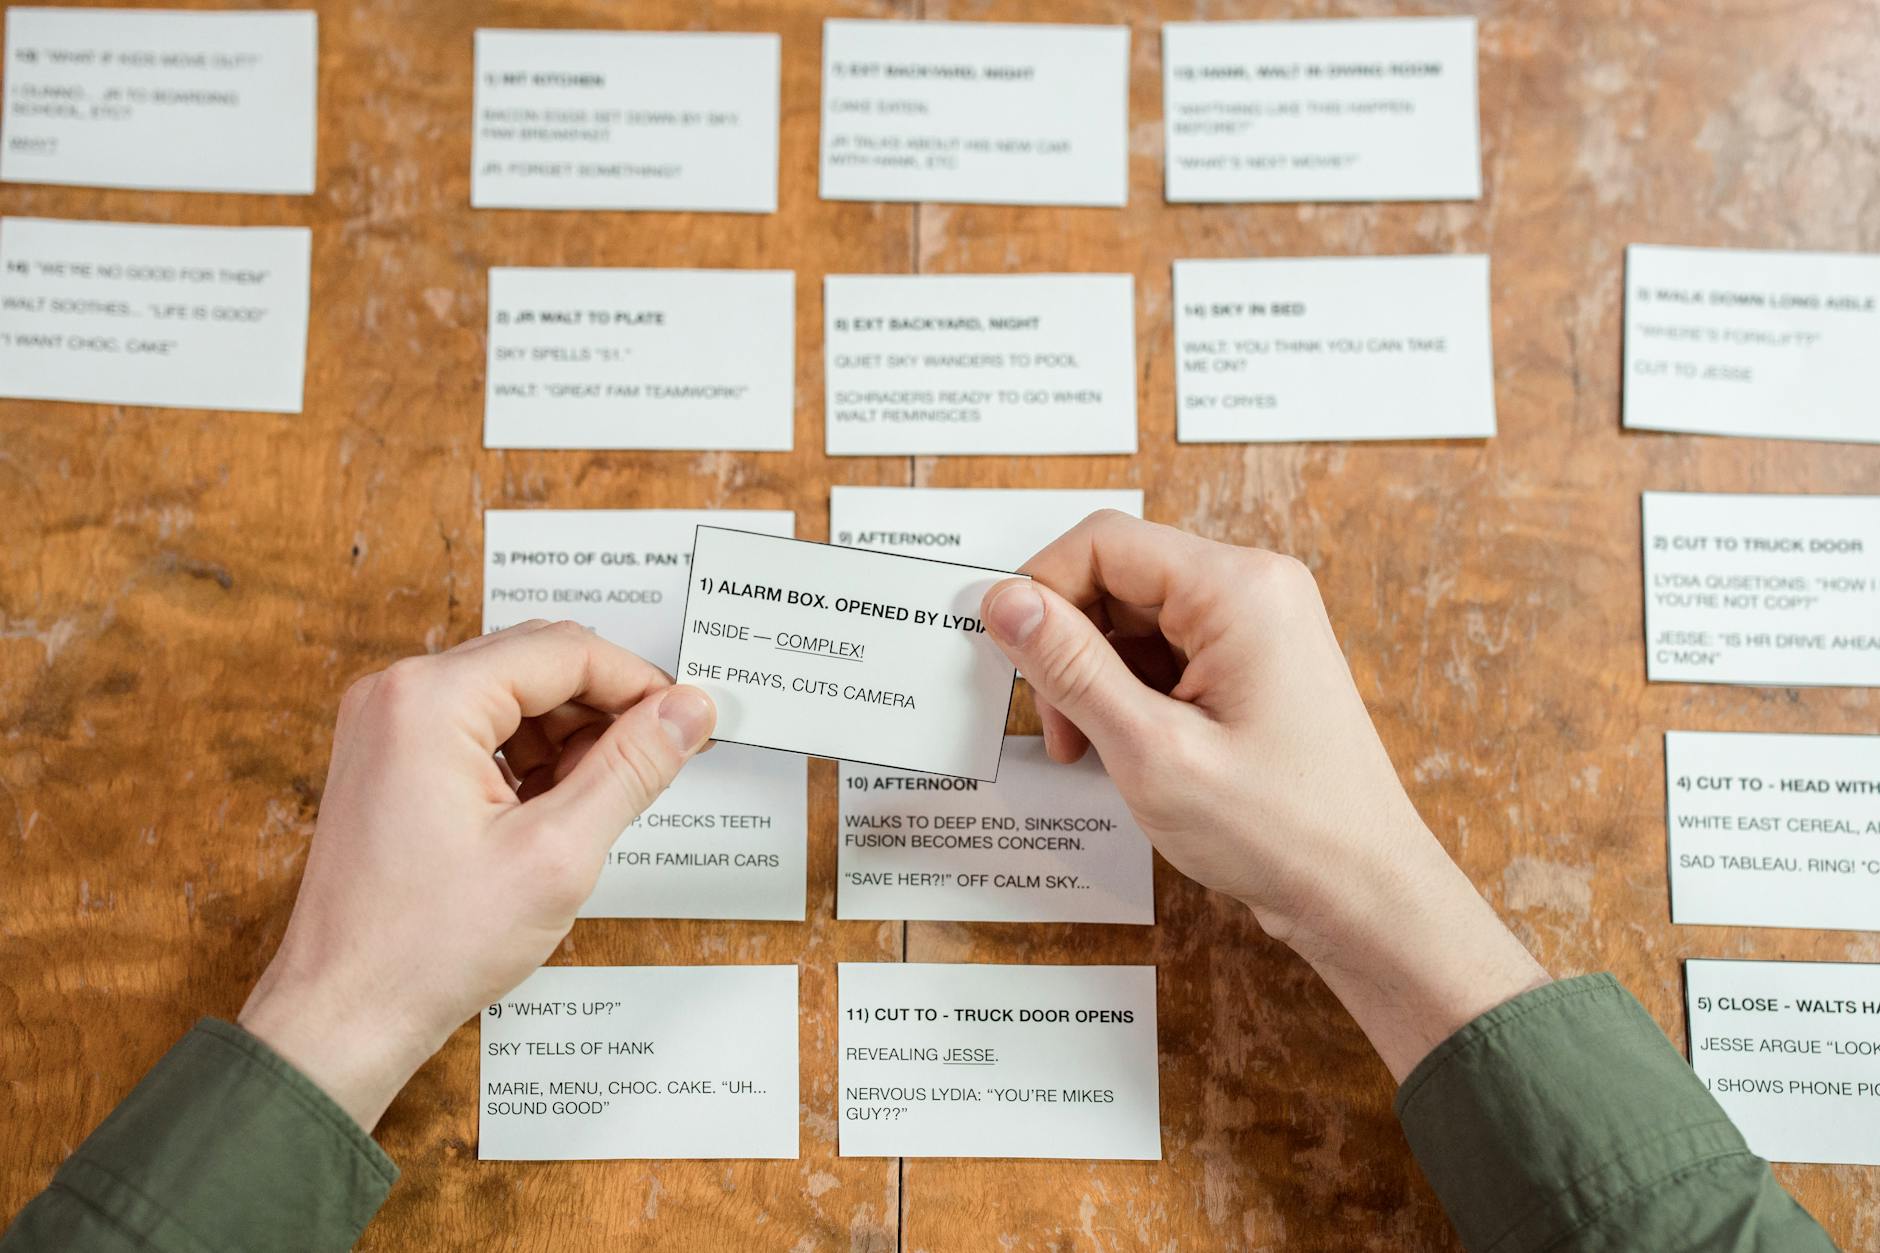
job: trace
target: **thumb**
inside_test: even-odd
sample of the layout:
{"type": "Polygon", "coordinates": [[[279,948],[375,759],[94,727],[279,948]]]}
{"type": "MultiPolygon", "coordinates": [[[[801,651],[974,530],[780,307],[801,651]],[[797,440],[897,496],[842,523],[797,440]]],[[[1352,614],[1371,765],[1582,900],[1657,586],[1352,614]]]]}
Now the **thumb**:
{"type": "Polygon", "coordinates": [[[593,842],[602,851],[672,783],[682,766],[704,746],[715,724],[716,710],[708,694],[692,686],[672,686],[648,696],[612,721],[557,784],[523,805],[518,813],[593,842]]]}
{"type": "Polygon", "coordinates": [[[1157,694],[1143,685],[1088,617],[1056,593],[1032,580],[1010,579],[992,587],[982,603],[981,616],[988,632],[1039,696],[1084,734],[1106,760],[1135,743],[1154,714],[1157,694]]]}

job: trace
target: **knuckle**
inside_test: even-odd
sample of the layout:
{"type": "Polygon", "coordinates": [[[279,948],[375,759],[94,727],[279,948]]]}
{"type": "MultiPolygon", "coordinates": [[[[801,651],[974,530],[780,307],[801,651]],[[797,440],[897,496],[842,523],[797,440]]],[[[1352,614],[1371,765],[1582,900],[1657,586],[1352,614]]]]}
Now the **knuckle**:
{"type": "Polygon", "coordinates": [[[1290,582],[1297,587],[1306,588],[1316,588],[1316,580],[1310,569],[1303,561],[1289,554],[1275,554],[1276,577],[1290,582]]]}
{"type": "Polygon", "coordinates": [[[1194,780],[1208,777],[1213,771],[1212,756],[1198,737],[1190,734],[1167,735],[1159,742],[1153,758],[1153,767],[1161,772],[1164,777],[1176,780],[1194,780]]]}
{"type": "Polygon", "coordinates": [[[1191,734],[1167,734],[1165,730],[1154,738],[1154,751],[1131,753],[1114,768],[1119,785],[1126,787],[1130,795],[1155,807],[1157,821],[1172,821],[1190,796],[1210,793],[1218,783],[1219,761],[1200,738],[1191,734]]]}
{"type": "Polygon", "coordinates": [[[431,657],[421,654],[417,654],[397,659],[387,666],[378,676],[380,686],[405,685],[424,678],[431,665],[431,657]]]}
{"type": "Polygon", "coordinates": [[[539,842],[534,874],[537,886],[550,908],[558,912],[574,912],[592,893],[598,869],[591,854],[584,849],[581,842],[566,832],[548,831],[539,842]]]}
{"type": "Polygon", "coordinates": [[[1253,555],[1252,581],[1262,595],[1287,606],[1295,606],[1316,600],[1318,595],[1316,580],[1308,567],[1296,558],[1289,555],[1269,552],[1258,552],[1253,555]]]}
{"type": "Polygon", "coordinates": [[[584,641],[590,633],[586,627],[572,620],[563,619],[552,622],[543,629],[559,641],[566,642],[584,641]]]}
{"type": "Polygon", "coordinates": [[[1116,743],[1128,746],[1139,752],[1147,746],[1154,745],[1157,754],[1166,730],[1136,702],[1117,701],[1105,712],[1111,734],[1116,743]]]}
{"type": "Polygon", "coordinates": [[[1089,514],[1082,525],[1090,532],[1090,543],[1101,544],[1105,542],[1104,537],[1116,532],[1129,530],[1146,525],[1143,520],[1133,515],[1114,508],[1104,507],[1089,514]]]}
{"type": "Polygon", "coordinates": [[[427,706],[431,698],[433,665],[428,657],[414,656],[395,661],[376,676],[368,694],[374,704],[390,717],[400,718],[418,714],[427,706]]]}
{"type": "Polygon", "coordinates": [[[342,716],[355,711],[366,701],[377,682],[379,676],[376,672],[359,677],[352,681],[342,694],[339,707],[342,716]]]}

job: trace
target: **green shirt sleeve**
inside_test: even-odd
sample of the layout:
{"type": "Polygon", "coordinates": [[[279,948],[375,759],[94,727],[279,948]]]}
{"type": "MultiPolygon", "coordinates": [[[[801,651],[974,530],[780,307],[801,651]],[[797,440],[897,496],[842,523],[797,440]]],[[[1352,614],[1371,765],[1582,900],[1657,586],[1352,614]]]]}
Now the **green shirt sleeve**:
{"type": "Polygon", "coordinates": [[[82,1250],[103,1253],[253,1253],[257,1250],[349,1250],[387,1195],[398,1170],[367,1134],[321,1090],[259,1040],[229,1023],[206,1017],[172,1049],[57,1171],[49,1187],[25,1207],[0,1241],[0,1253],[82,1250]]]}
{"type": "Polygon", "coordinates": [[[1819,1226],[1776,1182],[1766,1162],[1752,1154],[1726,1114],[1643,1009],[1609,974],[1560,981],[1512,999],[1465,1026],[1418,1065],[1401,1087],[1395,1104],[1410,1146],[1471,1253],[1618,1253],[1627,1250],[1751,1253],[1832,1253],[1834,1246],[1819,1226]]]}

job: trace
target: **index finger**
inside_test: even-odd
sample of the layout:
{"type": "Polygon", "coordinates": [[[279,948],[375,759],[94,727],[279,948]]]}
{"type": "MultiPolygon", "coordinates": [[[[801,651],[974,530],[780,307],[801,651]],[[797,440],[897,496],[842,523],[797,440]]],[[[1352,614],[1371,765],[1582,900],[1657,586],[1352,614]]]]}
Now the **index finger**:
{"type": "Polygon", "coordinates": [[[475,730],[492,753],[513,734],[523,718],[540,716],[572,701],[617,717],[648,696],[672,684],[665,672],[633,653],[572,622],[557,622],[530,632],[484,638],[479,647],[455,649],[440,655],[452,687],[477,696],[475,730]]]}

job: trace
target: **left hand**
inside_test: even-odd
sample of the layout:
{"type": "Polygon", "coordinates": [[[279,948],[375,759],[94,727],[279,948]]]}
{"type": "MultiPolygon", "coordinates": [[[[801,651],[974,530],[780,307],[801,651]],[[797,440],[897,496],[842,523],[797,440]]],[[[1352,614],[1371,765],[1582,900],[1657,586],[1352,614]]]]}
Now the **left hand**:
{"type": "Polygon", "coordinates": [[[670,784],[682,765],[705,746],[716,717],[709,697],[574,623],[535,621],[467,642],[442,654],[404,659],[353,684],[341,701],[327,782],[297,901],[280,948],[243,1009],[238,1021],[321,1086],[368,1132],[412,1073],[463,1023],[535,971],[565,937],[619,834],[670,784]]]}

